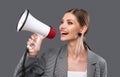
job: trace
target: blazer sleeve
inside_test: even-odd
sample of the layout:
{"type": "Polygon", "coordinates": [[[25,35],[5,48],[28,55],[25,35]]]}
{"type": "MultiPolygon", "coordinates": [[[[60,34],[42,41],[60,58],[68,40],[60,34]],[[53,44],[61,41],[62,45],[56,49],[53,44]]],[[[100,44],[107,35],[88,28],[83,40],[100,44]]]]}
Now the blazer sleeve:
{"type": "Polygon", "coordinates": [[[24,54],[21,59],[16,68],[14,73],[14,77],[22,77],[23,73],[23,69],[22,66],[24,58],[26,57],[25,64],[24,65],[25,73],[25,77],[41,77],[44,72],[44,68],[45,62],[44,57],[39,58],[37,57],[30,57],[27,55],[28,56],[23,56],[26,54],[24,54]]]}
{"type": "Polygon", "coordinates": [[[107,77],[107,64],[106,60],[102,59],[100,63],[100,77],[107,77]]]}
{"type": "Polygon", "coordinates": [[[101,57],[99,57],[97,63],[98,64],[95,64],[96,69],[95,70],[94,77],[107,77],[107,64],[106,60],[101,57]]]}

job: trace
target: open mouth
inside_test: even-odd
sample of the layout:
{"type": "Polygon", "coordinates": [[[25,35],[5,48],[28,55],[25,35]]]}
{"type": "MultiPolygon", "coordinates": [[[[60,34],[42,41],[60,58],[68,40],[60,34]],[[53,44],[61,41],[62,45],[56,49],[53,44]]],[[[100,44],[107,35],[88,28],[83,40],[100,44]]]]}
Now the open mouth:
{"type": "Polygon", "coordinates": [[[61,32],[61,35],[68,35],[70,33],[66,32],[61,32]]]}

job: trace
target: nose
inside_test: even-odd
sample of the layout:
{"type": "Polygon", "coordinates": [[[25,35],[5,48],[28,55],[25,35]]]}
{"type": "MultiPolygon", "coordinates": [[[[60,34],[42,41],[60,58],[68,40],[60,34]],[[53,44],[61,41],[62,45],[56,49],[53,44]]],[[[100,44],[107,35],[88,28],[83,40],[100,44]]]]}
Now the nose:
{"type": "Polygon", "coordinates": [[[59,29],[60,30],[65,29],[66,28],[65,24],[60,24],[59,29]]]}

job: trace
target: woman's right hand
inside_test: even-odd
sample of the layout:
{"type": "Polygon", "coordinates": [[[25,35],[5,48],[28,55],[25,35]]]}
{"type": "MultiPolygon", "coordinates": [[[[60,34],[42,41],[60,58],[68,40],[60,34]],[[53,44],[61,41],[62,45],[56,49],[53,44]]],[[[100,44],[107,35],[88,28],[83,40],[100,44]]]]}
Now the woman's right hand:
{"type": "Polygon", "coordinates": [[[40,36],[36,34],[32,34],[34,35],[31,35],[31,39],[30,37],[27,42],[27,46],[29,51],[28,55],[32,57],[36,57],[37,56],[39,51],[40,51],[40,48],[42,43],[45,38],[45,36],[40,35],[42,36],[40,36]]]}

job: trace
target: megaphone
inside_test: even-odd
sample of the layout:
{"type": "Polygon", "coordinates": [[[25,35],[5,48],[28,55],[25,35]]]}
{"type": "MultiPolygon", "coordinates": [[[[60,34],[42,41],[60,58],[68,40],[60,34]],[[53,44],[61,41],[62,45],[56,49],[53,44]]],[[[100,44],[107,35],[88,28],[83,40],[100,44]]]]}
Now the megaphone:
{"type": "Polygon", "coordinates": [[[18,23],[17,28],[17,32],[21,31],[21,30],[25,31],[29,31],[35,33],[39,35],[41,35],[45,36],[50,39],[54,38],[56,34],[56,32],[54,28],[43,23],[31,15],[28,9],[26,9],[22,15],[18,23]]]}

